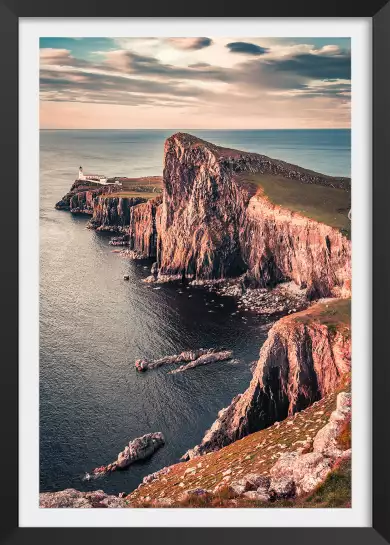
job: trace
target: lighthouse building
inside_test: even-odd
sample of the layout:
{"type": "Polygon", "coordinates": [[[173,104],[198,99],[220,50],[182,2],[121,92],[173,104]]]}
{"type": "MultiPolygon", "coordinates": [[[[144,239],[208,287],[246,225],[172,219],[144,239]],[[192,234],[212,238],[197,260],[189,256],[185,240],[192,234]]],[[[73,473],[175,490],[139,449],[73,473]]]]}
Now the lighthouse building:
{"type": "Polygon", "coordinates": [[[79,168],[78,176],[78,180],[83,180],[92,181],[96,183],[99,183],[103,185],[108,185],[117,184],[116,180],[110,181],[109,181],[105,175],[97,174],[88,174],[84,173],[83,168],[81,165],[79,168]]]}

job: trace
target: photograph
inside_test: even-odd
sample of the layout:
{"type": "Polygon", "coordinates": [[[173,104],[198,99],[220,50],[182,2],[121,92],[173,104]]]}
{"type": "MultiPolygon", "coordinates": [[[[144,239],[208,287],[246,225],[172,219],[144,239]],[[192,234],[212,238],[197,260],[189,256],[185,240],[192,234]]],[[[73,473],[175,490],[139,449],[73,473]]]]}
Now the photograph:
{"type": "Polygon", "coordinates": [[[352,497],[352,351],[351,308],[352,282],[351,128],[351,37],[237,36],[170,37],[40,37],[39,46],[39,492],[34,494],[41,509],[109,508],[114,509],[352,509],[352,497]]]}

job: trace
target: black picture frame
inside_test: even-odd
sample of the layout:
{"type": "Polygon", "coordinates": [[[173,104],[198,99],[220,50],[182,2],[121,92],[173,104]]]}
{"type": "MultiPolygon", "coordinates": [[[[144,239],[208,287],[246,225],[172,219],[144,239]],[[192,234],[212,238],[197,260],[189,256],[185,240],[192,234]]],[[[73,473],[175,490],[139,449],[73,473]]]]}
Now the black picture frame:
{"type": "Polygon", "coordinates": [[[267,3],[231,2],[220,0],[209,2],[184,3],[174,0],[168,3],[153,1],[146,3],[104,2],[80,0],[57,3],[47,0],[0,0],[0,108],[2,183],[7,185],[6,198],[1,207],[3,250],[3,265],[0,269],[3,305],[0,412],[2,420],[0,459],[1,466],[0,503],[0,542],[6,544],[18,544],[35,542],[63,544],[92,542],[96,544],[128,541],[135,544],[157,541],[161,543],[236,543],[243,540],[299,544],[334,545],[350,543],[379,545],[390,541],[390,480],[388,468],[390,428],[387,422],[388,409],[387,396],[390,389],[387,336],[390,324],[389,313],[390,237],[388,205],[390,194],[388,158],[390,151],[390,73],[388,56],[390,52],[390,2],[372,1],[365,6],[361,3],[352,4],[344,0],[329,0],[325,3],[308,3],[301,0],[267,3]],[[372,17],[373,27],[373,195],[372,209],[373,293],[372,339],[373,353],[373,477],[372,528],[18,528],[18,247],[17,242],[18,222],[18,24],[21,17],[199,17],[205,17],[336,17],[372,17]]]}

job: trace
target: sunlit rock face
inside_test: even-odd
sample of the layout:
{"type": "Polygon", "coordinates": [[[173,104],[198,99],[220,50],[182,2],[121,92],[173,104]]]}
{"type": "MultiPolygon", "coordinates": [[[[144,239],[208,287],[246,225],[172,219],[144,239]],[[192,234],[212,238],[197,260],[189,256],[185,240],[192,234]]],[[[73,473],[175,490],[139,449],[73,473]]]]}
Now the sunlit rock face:
{"type": "MultiPolygon", "coordinates": [[[[255,154],[245,153],[218,147],[189,135],[179,133],[168,139],[165,144],[162,204],[150,222],[154,221],[154,234],[157,238],[157,259],[160,275],[166,276],[209,279],[237,276],[247,271],[248,281],[259,286],[270,286],[287,279],[307,288],[310,297],[350,296],[351,252],[350,241],[336,229],[272,204],[250,184],[241,181],[241,173],[266,172],[278,174],[308,183],[329,184],[328,179],[286,163],[255,154]]],[[[151,223],[146,223],[143,229],[152,231],[151,223]]]]}

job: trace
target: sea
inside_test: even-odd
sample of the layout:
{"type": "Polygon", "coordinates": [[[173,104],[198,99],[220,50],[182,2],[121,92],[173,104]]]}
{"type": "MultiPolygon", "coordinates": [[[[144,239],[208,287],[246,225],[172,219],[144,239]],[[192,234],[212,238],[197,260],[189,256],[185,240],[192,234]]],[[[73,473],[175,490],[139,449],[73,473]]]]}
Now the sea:
{"type": "Polygon", "coordinates": [[[250,312],[238,312],[234,298],[220,296],[198,287],[185,288],[176,284],[155,286],[141,282],[149,273],[151,261],[132,261],[119,257],[109,245],[110,235],[85,229],[89,216],[77,216],[54,209],[55,204],[70,188],[81,164],[85,171],[104,175],[133,177],[162,174],[164,140],[175,132],[188,132],[219,145],[260,153],[330,175],[350,176],[350,130],[271,130],[245,131],[173,129],[169,130],[48,130],[40,131],[40,491],[53,491],[72,487],[83,491],[101,489],[109,493],[129,492],[138,486],[144,476],[179,461],[181,455],[200,441],[223,407],[228,406],[233,397],[247,388],[251,378],[251,365],[256,361],[270,325],[250,312]],[[234,361],[217,363],[172,375],[166,366],[141,374],[135,370],[134,363],[137,358],[156,358],[202,347],[232,349],[234,361]],[[85,480],[85,475],[96,467],[112,462],[129,441],[144,434],[162,431],[167,442],[152,458],[96,480],[85,480]],[[123,279],[125,273],[131,278],[127,283],[123,279]]]}

